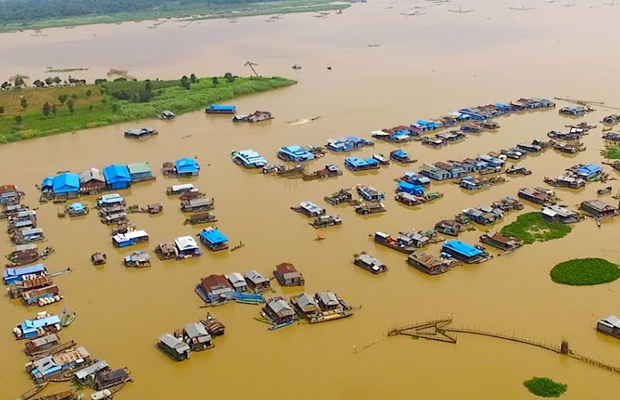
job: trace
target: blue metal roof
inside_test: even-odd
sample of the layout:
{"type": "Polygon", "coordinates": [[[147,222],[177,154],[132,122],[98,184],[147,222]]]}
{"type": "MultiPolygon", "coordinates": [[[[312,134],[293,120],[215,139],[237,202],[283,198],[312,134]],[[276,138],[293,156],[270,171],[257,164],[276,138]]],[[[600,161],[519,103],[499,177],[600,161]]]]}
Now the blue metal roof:
{"type": "Polygon", "coordinates": [[[47,268],[42,264],[35,264],[37,265],[28,266],[17,268],[6,268],[4,272],[4,279],[21,276],[29,274],[45,272],[47,268]]]}
{"type": "Polygon", "coordinates": [[[106,181],[106,183],[110,184],[116,182],[131,182],[131,177],[128,168],[124,165],[113,164],[103,169],[103,173],[106,181]]]}
{"type": "Polygon", "coordinates": [[[180,159],[175,161],[175,166],[177,170],[178,173],[190,172],[194,172],[199,170],[199,166],[198,162],[194,159],[190,158],[182,158],[180,159]]]}
{"type": "Polygon", "coordinates": [[[42,184],[42,189],[50,188],[53,187],[53,178],[51,177],[47,177],[43,179],[42,184]]]}
{"type": "Polygon", "coordinates": [[[220,105],[212,104],[207,108],[214,110],[224,110],[229,111],[236,110],[236,106],[230,105],[220,105]]]}
{"type": "Polygon", "coordinates": [[[393,154],[398,157],[408,157],[408,155],[405,151],[401,150],[395,150],[393,154]]]}
{"type": "Polygon", "coordinates": [[[201,239],[203,239],[212,244],[216,244],[223,243],[228,241],[228,238],[219,231],[220,230],[214,229],[204,229],[200,234],[201,239]]]}
{"type": "Polygon", "coordinates": [[[451,250],[464,256],[469,257],[473,257],[482,254],[482,251],[472,246],[457,240],[452,240],[444,243],[443,247],[451,250]]]}
{"type": "Polygon", "coordinates": [[[73,211],[77,212],[81,212],[85,210],[85,205],[81,203],[77,202],[72,204],[67,208],[69,208],[73,211]]]}
{"type": "Polygon", "coordinates": [[[602,167],[594,164],[588,164],[590,165],[585,165],[578,168],[577,169],[577,173],[590,176],[600,172],[602,171],[602,167]]]}
{"type": "Polygon", "coordinates": [[[367,160],[362,159],[358,157],[349,157],[345,158],[345,163],[347,163],[355,167],[361,167],[367,165],[369,165],[368,164],[367,160]]]}
{"type": "Polygon", "coordinates": [[[53,178],[52,189],[54,193],[62,194],[65,193],[78,192],[80,188],[80,183],[78,175],[73,173],[66,173],[68,172],[57,175],[57,176],[53,178]]]}

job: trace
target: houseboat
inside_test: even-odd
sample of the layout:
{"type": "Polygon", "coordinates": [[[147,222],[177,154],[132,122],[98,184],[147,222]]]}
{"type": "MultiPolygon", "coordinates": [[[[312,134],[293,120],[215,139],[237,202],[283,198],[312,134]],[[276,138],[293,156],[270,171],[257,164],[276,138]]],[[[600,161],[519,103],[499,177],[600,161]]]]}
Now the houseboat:
{"type": "Polygon", "coordinates": [[[508,237],[498,233],[488,234],[481,235],[479,239],[481,243],[494,247],[501,250],[505,252],[511,252],[515,250],[523,245],[523,241],[520,240],[514,237],[508,237]]]}
{"type": "Polygon", "coordinates": [[[9,285],[18,282],[20,282],[38,277],[47,275],[47,271],[46,267],[42,264],[35,265],[17,268],[6,268],[3,275],[5,285],[9,285]]]}
{"type": "Polygon", "coordinates": [[[458,182],[459,186],[465,189],[470,190],[477,190],[489,187],[501,183],[506,182],[506,179],[501,176],[489,177],[477,177],[465,176],[458,182]]]}
{"type": "Polygon", "coordinates": [[[106,188],[106,183],[105,178],[101,170],[94,168],[90,168],[78,174],[80,183],[80,194],[89,194],[93,195],[98,193],[102,191],[106,188]]]}
{"type": "Polygon", "coordinates": [[[194,186],[194,185],[190,183],[191,184],[186,184],[174,185],[166,188],[166,194],[169,196],[182,194],[188,192],[197,190],[194,186]]]}
{"type": "Polygon", "coordinates": [[[206,194],[198,190],[191,190],[180,194],[179,198],[181,202],[197,199],[205,198],[206,194]]]}
{"type": "Polygon", "coordinates": [[[464,229],[463,224],[462,224],[455,220],[443,220],[434,225],[434,229],[438,232],[446,235],[455,237],[462,233],[464,229]]]}
{"type": "Polygon", "coordinates": [[[224,235],[216,228],[210,227],[202,230],[199,234],[200,241],[207,246],[210,250],[215,251],[223,250],[228,248],[228,238],[224,235]]]}
{"type": "Polygon", "coordinates": [[[221,336],[225,334],[225,325],[215,318],[208,312],[205,320],[200,321],[205,327],[207,331],[212,337],[221,336]]]}
{"type": "Polygon", "coordinates": [[[271,112],[267,111],[260,111],[258,110],[238,120],[234,116],[233,121],[235,122],[242,121],[251,123],[255,123],[270,120],[274,118],[271,112]]]}
{"type": "Polygon", "coordinates": [[[112,241],[115,247],[125,247],[135,245],[141,243],[148,242],[149,237],[146,231],[142,230],[138,230],[134,231],[130,231],[126,233],[118,233],[112,237],[112,241]]]}
{"type": "Polygon", "coordinates": [[[438,192],[432,192],[418,196],[405,192],[396,192],[395,200],[399,202],[408,206],[412,206],[421,204],[429,202],[443,197],[443,194],[438,192]]]}
{"type": "Polygon", "coordinates": [[[561,143],[553,140],[551,144],[553,149],[559,152],[564,153],[571,154],[575,154],[587,150],[584,144],[580,142],[574,143],[561,143]]]}
{"type": "Polygon", "coordinates": [[[380,213],[388,211],[387,210],[384,204],[379,202],[369,202],[371,203],[366,203],[355,206],[355,210],[356,214],[365,215],[380,213]]]}
{"type": "Polygon", "coordinates": [[[277,154],[278,158],[284,161],[289,162],[304,162],[311,161],[315,159],[315,155],[302,146],[296,145],[291,145],[280,148],[277,154]]]}
{"type": "Polygon", "coordinates": [[[177,259],[177,251],[173,242],[165,242],[158,244],[156,248],[155,247],[155,252],[159,259],[162,260],[177,259]]]}
{"type": "Polygon", "coordinates": [[[606,116],[600,121],[604,124],[609,125],[614,125],[620,122],[620,115],[614,114],[606,116]]]}
{"type": "Polygon", "coordinates": [[[478,206],[474,208],[468,208],[462,211],[462,214],[470,220],[479,224],[487,226],[492,225],[500,221],[504,217],[503,212],[499,208],[495,208],[486,206],[478,206]]]}
{"type": "Polygon", "coordinates": [[[377,190],[371,185],[357,185],[356,189],[358,193],[364,200],[369,201],[379,201],[385,198],[385,195],[377,190]]]}
{"type": "Polygon", "coordinates": [[[179,177],[191,177],[198,176],[200,171],[200,165],[195,159],[191,158],[182,158],[174,161],[174,173],[179,177]]]}
{"type": "Polygon", "coordinates": [[[343,203],[348,203],[352,201],[353,197],[351,193],[351,189],[347,188],[343,188],[329,196],[325,196],[324,199],[327,202],[332,205],[335,205],[343,203]]]}
{"type": "Polygon", "coordinates": [[[565,224],[576,223],[581,221],[581,216],[576,212],[564,207],[556,205],[545,206],[541,211],[542,218],[552,223],[556,222],[560,222],[565,224]]]}
{"type": "Polygon", "coordinates": [[[296,207],[291,207],[291,210],[300,213],[309,217],[318,217],[324,215],[326,212],[326,210],[309,201],[305,201],[301,203],[296,207]]]}
{"type": "Polygon", "coordinates": [[[175,360],[178,361],[182,361],[190,358],[190,349],[189,345],[178,339],[174,336],[167,333],[162,335],[158,339],[158,347],[165,352],[175,360]]]}
{"type": "Polygon", "coordinates": [[[491,208],[500,210],[504,212],[524,210],[524,204],[518,200],[509,196],[497,201],[496,201],[491,204],[491,208]]]}
{"type": "Polygon", "coordinates": [[[248,169],[263,168],[267,166],[267,160],[257,152],[253,150],[249,149],[247,150],[237,151],[233,151],[231,154],[232,159],[235,164],[240,165],[248,169]]]}
{"type": "Polygon", "coordinates": [[[208,304],[213,305],[224,304],[229,300],[233,300],[236,292],[235,289],[225,275],[217,275],[213,274],[201,279],[200,283],[196,287],[195,292],[208,304]]]}
{"type": "Polygon", "coordinates": [[[521,143],[517,144],[517,150],[523,153],[529,154],[534,153],[539,153],[543,151],[543,147],[540,144],[532,142],[534,143],[521,143]]]}
{"type": "Polygon", "coordinates": [[[381,165],[386,166],[390,164],[390,160],[383,155],[384,154],[380,154],[376,153],[378,154],[373,154],[372,157],[375,160],[381,165]]]}
{"type": "Polygon", "coordinates": [[[522,166],[514,164],[505,170],[506,174],[513,175],[531,175],[532,173],[530,170],[523,166],[522,166]]]}
{"type": "Polygon", "coordinates": [[[132,380],[129,370],[125,368],[118,369],[114,370],[110,370],[108,367],[95,373],[93,383],[94,388],[99,391],[118,386],[123,384],[132,380]]]}
{"type": "Polygon", "coordinates": [[[346,157],[344,163],[346,168],[350,170],[355,172],[368,170],[375,169],[379,169],[381,165],[378,161],[374,158],[363,159],[359,157],[346,157]]]}
{"type": "Polygon", "coordinates": [[[620,319],[613,315],[609,315],[603,319],[599,320],[596,327],[598,331],[619,339],[620,339],[620,319]]]}
{"type": "Polygon", "coordinates": [[[589,215],[595,218],[600,219],[604,218],[613,217],[619,213],[618,209],[601,201],[597,199],[598,200],[583,201],[580,205],[580,209],[589,215]]]}
{"type": "Polygon", "coordinates": [[[393,150],[395,151],[391,151],[389,156],[391,160],[402,163],[412,163],[417,161],[413,159],[404,151],[402,150],[393,150]]]}
{"type": "Polygon", "coordinates": [[[59,287],[54,285],[44,287],[27,291],[21,293],[21,297],[22,301],[25,305],[34,305],[45,306],[45,305],[60,301],[61,299],[59,287]]]}
{"type": "Polygon", "coordinates": [[[447,144],[446,140],[436,136],[433,138],[424,137],[420,139],[420,142],[424,145],[434,148],[438,148],[442,147],[447,146],[447,144]]]}
{"type": "Polygon", "coordinates": [[[558,199],[555,194],[552,190],[548,190],[541,188],[521,188],[518,192],[518,197],[532,202],[544,206],[555,205],[558,199]]]}
{"type": "Polygon", "coordinates": [[[605,172],[601,166],[594,164],[578,164],[567,169],[568,173],[572,175],[580,178],[585,180],[589,182],[594,181],[605,181],[609,176],[609,174],[605,172]]]}
{"type": "Polygon", "coordinates": [[[348,317],[353,314],[353,308],[346,303],[333,292],[326,291],[317,293],[313,296],[303,293],[297,296],[293,296],[290,301],[291,304],[300,318],[307,320],[310,324],[331,321],[348,317]]]}
{"type": "Polygon", "coordinates": [[[283,164],[269,164],[262,167],[262,173],[265,174],[270,174],[275,172],[276,174],[281,173],[286,170],[286,166],[283,164]]]}
{"type": "Polygon", "coordinates": [[[419,270],[426,273],[430,275],[436,275],[441,274],[447,272],[452,263],[453,260],[443,260],[424,252],[414,252],[407,257],[407,262],[419,270]]]}
{"type": "Polygon", "coordinates": [[[5,257],[11,262],[6,264],[7,267],[16,267],[29,264],[35,262],[44,256],[43,259],[49,252],[44,251],[42,254],[39,254],[38,249],[36,244],[26,244],[15,246],[12,253],[9,254],[5,257]]]}
{"type": "Polygon", "coordinates": [[[25,195],[23,191],[18,190],[16,186],[12,185],[2,185],[0,188],[0,204],[6,206],[18,204],[25,195]]]}
{"type": "Polygon", "coordinates": [[[357,266],[361,268],[374,274],[378,274],[386,272],[388,269],[386,265],[376,258],[366,253],[361,254],[356,256],[353,263],[357,266]]]}
{"type": "Polygon", "coordinates": [[[25,244],[37,241],[43,240],[45,237],[42,228],[32,228],[30,229],[24,229],[11,233],[10,238],[11,242],[18,245],[25,244]]]}
{"type": "Polygon", "coordinates": [[[211,211],[214,207],[214,198],[196,198],[194,199],[181,201],[180,206],[181,211],[186,212],[194,212],[211,211]]]}
{"type": "Polygon", "coordinates": [[[396,179],[397,182],[400,181],[406,182],[414,185],[423,186],[429,186],[430,184],[430,179],[427,177],[417,173],[413,172],[405,172],[401,177],[396,179]]]}
{"type": "Polygon", "coordinates": [[[262,308],[261,316],[272,323],[270,330],[276,329],[290,325],[295,321],[295,312],[286,299],[280,296],[267,299],[265,307],[262,308]]]}
{"type": "Polygon", "coordinates": [[[302,274],[297,270],[293,264],[289,263],[282,263],[277,265],[273,273],[276,278],[281,286],[305,286],[305,280],[302,274]]]}
{"type": "Polygon", "coordinates": [[[441,168],[431,165],[425,164],[421,166],[419,173],[420,174],[434,180],[440,181],[453,178],[450,172],[441,168]]]}
{"type": "Polygon", "coordinates": [[[97,208],[104,210],[108,210],[120,206],[122,207],[127,206],[123,197],[116,193],[111,194],[107,194],[103,195],[97,199],[97,208]]]}
{"type": "Polygon", "coordinates": [[[323,215],[314,220],[310,225],[314,227],[315,229],[319,229],[342,224],[342,220],[339,216],[329,215],[323,215]]]}
{"type": "Polygon", "coordinates": [[[308,181],[333,177],[336,177],[342,175],[342,171],[338,167],[337,165],[333,164],[327,164],[323,169],[317,170],[310,173],[303,173],[302,178],[304,181],[308,181]]]}
{"type": "Polygon", "coordinates": [[[584,134],[583,130],[574,130],[570,129],[572,130],[567,132],[563,131],[551,131],[547,133],[548,137],[555,140],[560,140],[569,141],[580,140],[584,134]]]}
{"type": "Polygon", "coordinates": [[[9,297],[15,299],[21,297],[23,293],[38,289],[40,289],[51,286],[53,284],[53,280],[51,277],[43,275],[33,275],[31,276],[27,276],[26,279],[12,283],[8,287],[7,291],[9,297]]]}
{"type": "Polygon", "coordinates": [[[201,224],[217,222],[217,218],[215,214],[211,212],[206,211],[208,212],[203,212],[194,214],[192,215],[184,221],[184,224],[196,225],[201,224]]]}
{"type": "Polygon", "coordinates": [[[586,181],[582,179],[571,174],[565,174],[561,175],[554,179],[548,177],[544,177],[543,181],[547,184],[554,187],[560,187],[573,189],[577,189],[585,187],[586,181]]]}
{"type": "Polygon", "coordinates": [[[524,155],[522,151],[521,151],[517,148],[513,148],[506,150],[507,149],[500,150],[500,154],[505,156],[510,159],[518,160],[522,158],[524,155]]]}
{"type": "Polygon", "coordinates": [[[617,142],[620,141],[620,133],[615,133],[610,132],[606,133],[601,137],[605,140],[617,142]]]}
{"type": "Polygon", "coordinates": [[[155,135],[159,134],[157,130],[153,128],[143,127],[144,128],[139,128],[128,130],[124,132],[124,137],[129,138],[141,138],[155,135]]]}
{"type": "Polygon", "coordinates": [[[186,325],[183,330],[183,340],[189,345],[191,350],[196,352],[206,350],[214,347],[211,335],[207,331],[204,325],[200,323],[192,323],[186,325]]]}
{"type": "Polygon", "coordinates": [[[485,262],[493,257],[490,255],[479,246],[472,246],[457,240],[450,240],[452,241],[445,242],[442,247],[442,252],[458,260],[468,264],[475,264],[485,262]]]}
{"type": "Polygon", "coordinates": [[[92,363],[90,353],[83,347],[78,347],[77,349],[43,357],[26,364],[26,370],[31,376],[36,383],[41,383],[58,377],[63,375],[69,371],[86,367],[92,363]]]}
{"type": "Polygon", "coordinates": [[[151,266],[150,257],[146,251],[135,251],[129,255],[124,258],[124,265],[128,267],[134,267],[138,268],[149,267],[151,266]]]}
{"type": "Polygon", "coordinates": [[[89,212],[89,210],[88,206],[87,206],[82,203],[76,202],[77,203],[73,203],[66,208],[65,211],[70,217],[75,217],[87,215],[89,212]]]}
{"type": "Polygon", "coordinates": [[[25,343],[24,350],[27,355],[32,355],[50,350],[54,348],[60,344],[60,340],[56,334],[51,333],[29,341],[25,343]]]}
{"type": "MultiPolygon", "coordinates": [[[[196,242],[192,236],[182,236],[176,238],[173,243],[173,246],[175,254],[175,258],[179,260],[195,257],[201,256],[202,254],[196,242]]],[[[166,245],[164,248],[160,249],[160,253],[164,258],[169,254],[170,250],[166,245]]]]}
{"type": "Polygon", "coordinates": [[[434,230],[413,230],[411,231],[403,232],[399,232],[402,238],[401,240],[408,242],[410,246],[417,248],[423,247],[429,244],[436,243],[440,242],[444,240],[443,238],[437,238],[437,232],[434,230]]]}
{"type": "Polygon", "coordinates": [[[581,106],[577,107],[567,106],[568,107],[563,107],[559,109],[559,114],[562,115],[574,117],[577,117],[585,115],[588,112],[592,111],[589,107],[585,107],[581,106]]]}
{"type": "Polygon", "coordinates": [[[424,194],[424,187],[420,185],[417,185],[406,182],[401,181],[397,183],[396,193],[406,193],[415,196],[423,196],[424,194]]]}
{"type": "Polygon", "coordinates": [[[406,254],[410,254],[416,250],[413,239],[405,235],[400,235],[395,238],[386,233],[379,231],[375,233],[373,238],[376,243],[406,254]]]}
{"type": "Polygon", "coordinates": [[[17,339],[33,339],[44,336],[49,333],[56,333],[62,329],[60,317],[55,315],[49,315],[45,312],[37,313],[37,318],[33,320],[26,320],[13,329],[13,333],[17,339]]]}
{"type": "Polygon", "coordinates": [[[343,137],[334,139],[328,139],[327,143],[325,147],[330,150],[336,152],[346,152],[368,146],[372,146],[375,144],[373,142],[360,138],[352,136],[343,137]]]}
{"type": "Polygon", "coordinates": [[[236,112],[236,106],[232,105],[220,105],[212,104],[206,108],[205,111],[206,114],[235,114],[236,112]]]}
{"type": "Polygon", "coordinates": [[[270,285],[270,280],[265,277],[256,270],[251,270],[244,274],[244,277],[250,289],[257,293],[265,291],[271,291],[272,289],[270,285]]]}

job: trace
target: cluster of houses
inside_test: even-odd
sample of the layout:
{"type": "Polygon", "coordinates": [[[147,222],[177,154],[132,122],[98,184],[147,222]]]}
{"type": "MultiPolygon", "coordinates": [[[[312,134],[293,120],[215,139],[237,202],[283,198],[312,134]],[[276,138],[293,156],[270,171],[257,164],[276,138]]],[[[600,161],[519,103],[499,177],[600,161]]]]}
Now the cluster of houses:
{"type": "Polygon", "coordinates": [[[176,361],[182,361],[190,358],[190,352],[198,352],[214,348],[213,338],[224,335],[225,331],[225,326],[219,321],[213,317],[208,313],[205,320],[185,325],[183,329],[175,331],[174,334],[166,333],[158,337],[158,347],[176,361]]]}
{"type": "Polygon", "coordinates": [[[348,317],[353,314],[353,308],[350,306],[335,293],[330,291],[326,291],[313,294],[303,293],[292,297],[287,301],[283,296],[277,296],[266,300],[265,306],[262,309],[259,320],[263,321],[271,325],[268,329],[272,330],[291,325],[297,319],[305,320],[310,323],[318,323],[340,319],[348,317]]]}
{"type": "Polygon", "coordinates": [[[586,183],[596,181],[605,180],[608,176],[601,166],[593,164],[586,165],[576,165],[567,169],[565,173],[553,179],[545,177],[543,181],[551,186],[575,189],[585,187],[586,183]]]}

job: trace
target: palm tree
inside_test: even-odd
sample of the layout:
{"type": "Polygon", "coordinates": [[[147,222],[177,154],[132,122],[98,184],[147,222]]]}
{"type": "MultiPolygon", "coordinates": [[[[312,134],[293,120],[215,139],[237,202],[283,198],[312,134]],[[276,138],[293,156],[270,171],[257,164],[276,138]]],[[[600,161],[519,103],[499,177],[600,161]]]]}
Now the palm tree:
{"type": "Polygon", "coordinates": [[[250,68],[256,76],[257,77],[259,76],[255,69],[254,70],[254,66],[258,66],[259,65],[250,61],[248,61],[243,65],[245,66],[249,66],[250,68]]]}

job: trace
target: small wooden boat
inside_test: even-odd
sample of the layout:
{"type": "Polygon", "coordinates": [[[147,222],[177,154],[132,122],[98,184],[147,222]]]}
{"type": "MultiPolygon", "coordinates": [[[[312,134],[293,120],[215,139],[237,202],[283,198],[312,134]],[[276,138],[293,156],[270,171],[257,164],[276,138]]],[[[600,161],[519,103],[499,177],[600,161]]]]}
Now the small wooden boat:
{"type": "Polygon", "coordinates": [[[65,391],[51,394],[46,396],[39,397],[33,400],[74,400],[78,398],[77,394],[72,390],[69,390],[65,391]]]}
{"type": "Polygon", "coordinates": [[[238,245],[233,246],[231,249],[231,251],[235,251],[245,246],[245,243],[244,243],[240,241],[238,245]]]}
{"type": "Polygon", "coordinates": [[[598,189],[597,192],[598,195],[602,195],[611,193],[612,189],[612,187],[610,186],[607,187],[602,189],[598,189]]]}
{"type": "Polygon", "coordinates": [[[47,386],[49,382],[45,380],[45,382],[39,384],[27,391],[22,394],[21,396],[17,397],[17,400],[25,400],[29,399],[33,397],[39,393],[47,386]]]}
{"type": "Polygon", "coordinates": [[[70,313],[66,312],[66,308],[62,313],[61,318],[61,324],[63,327],[67,327],[74,321],[77,316],[77,312],[70,313]]]}
{"type": "Polygon", "coordinates": [[[293,324],[294,320],[291,320],[277,324],[272,325],[267,328],[271,331],[285,327],[293,324]]]}

